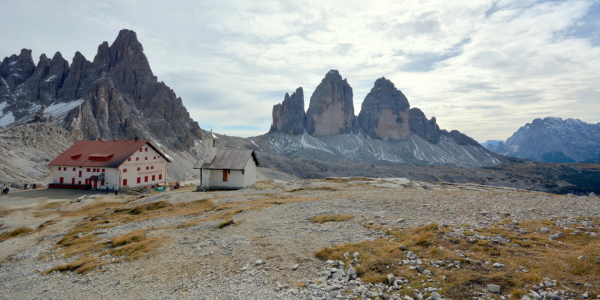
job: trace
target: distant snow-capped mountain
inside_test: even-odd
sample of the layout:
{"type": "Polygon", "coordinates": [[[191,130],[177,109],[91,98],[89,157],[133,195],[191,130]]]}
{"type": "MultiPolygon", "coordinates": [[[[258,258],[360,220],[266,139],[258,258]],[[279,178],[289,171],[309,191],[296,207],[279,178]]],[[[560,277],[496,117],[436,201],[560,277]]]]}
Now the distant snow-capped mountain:
{"type": "Polygon", "coordinates": [[[536,119],[520,128],[507,141],[494,144],[486,144],[488,149],[499,154],[520,158],[543,162],[564,163],[569,163],[595,159],[600,157],[600,123],[595,124],[587,123],[577,119],[564,119],[553,117],[549,117],[542,119],[536,119]]]}

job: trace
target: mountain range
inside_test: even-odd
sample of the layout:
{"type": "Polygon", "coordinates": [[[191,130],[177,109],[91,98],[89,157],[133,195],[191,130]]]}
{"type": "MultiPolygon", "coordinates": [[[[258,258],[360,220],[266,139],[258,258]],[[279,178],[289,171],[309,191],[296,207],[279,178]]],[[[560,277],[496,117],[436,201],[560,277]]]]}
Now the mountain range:
{"type": "Polygon", "coordinates": [[[187,167],[196,160],[198,155],[197,148],[201,139],[202,132],[197,123],[191,119],[181,100],[172,89],[156,79],[134,31],[124,29],[120,31],[114,42],[110,45],[106,42],[101,43],[92,62],[87,60],[80,52],[76,52],[70,64],[58,51],[50,59],[42,53],[36,66],[32,58],[32,50],[22,49],[20,54],[4,58],[0,65],[0,126],[11,127],[30,122],[42,121],[51,118],[72,134],[73,139],[148,139],[153,141],[163,150],[172,156],[174,162],[168,173],[177,178],[193,175],[193,171],[187,167]]]}
{"type": "Polygon", "coordinates": [[[519,128],[506,142],[500,141],[489,141],[485,143],[488,149],[502,155],[526,159],[543,162],[560,163],[572,163],[596,159],[600,158],[600,123],[595,124],[587,123],[577,119],[564,119],[553,117],[548,117],[543,119],[536,119],[519,128]]]}
{"type": "MultiPolygon", "coordinates": [[[[440,129],[434,117],[428,118],[419,108],[411,107],[407,98],[388,78],[378,78],[365,98],[357,116],[353,104],[353,91],[347,79],[343,79],[337,70],[328,71],[311,96],[305,111],[303,88],[298,88],[291,95],[285,94],[282,103],[274,105],[272,113],[273,121],[269,132],[256,137],[242,138],[218,134],[217,147],[255,149],[261,166],[306,178],[320,178],[330,176],[404,177],[423,181],[468,182],[561,192],[571,192],[571,178],[581,175],[581,170],[563,166],[522,163],[487,150],[471,138],[457,131],[440,129]]],[[[46,163],[77,140],[86,139],[149,139],[174,160],[169,169],[169,180],[180,180],[195,175],[192,165],[203,155],[202,137],[205,133],[189,115],[180,98],[154,75],[135,32],[122,29],[112,44],[101,43],[92,62],[77,51],[69,64],[58,51],[51,59],[42,53],[37,64],[32,60],[31,50],[23,49],[19,54],[4,58],[0,65],[0,150],[3,154],[0,181],[6,182],[17,181],[42,180],[50,173],[46,163]]],[[[600,189],[589,184],[578,191],[582,193],[600,189]]]]}
{"type": "Polygon", "coordinates": [[[329,70],[311,96],[308,109],[304,112],[304,93],[301,87],[296,89],[292,95],[286,94],[282,103],[274,105],[272,114],[273,120],[270,130],[267,134],[252,138],[249,147],[253,146],[258,150],[287,157],[299,157],[317,159],[324,161],[342,161],[347,160],[374,163],[392,163],[408,165],[451,165],[471,167],[493,166],[502,162],[503,158],[487,150],[474,140],[456,130],[448,131],[440,129],[434,116],[429,120],[419,108],[411,108],[408,99],[390,80],[383,77],[376,80],[373,87],[364,99],[359,115],[354,113],[352,88],[347,79],[343,79],[337,70],[329,70]]]}

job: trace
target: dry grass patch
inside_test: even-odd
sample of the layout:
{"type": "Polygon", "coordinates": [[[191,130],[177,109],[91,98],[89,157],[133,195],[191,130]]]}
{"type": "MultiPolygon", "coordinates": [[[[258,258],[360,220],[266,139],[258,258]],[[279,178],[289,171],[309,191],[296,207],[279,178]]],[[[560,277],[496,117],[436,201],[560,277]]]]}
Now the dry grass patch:
{"type": "Polygon", "coordinates": [[[51,220],[49,220],[41,224],[37,227],[36,231],[39,231],[47,227],[48,226],[55,224],[59,222],[59,220],[53,219],[51,220]]]}
{"type": "Polygon", "coordinates": [[[137,230],[112,238],[110,245],[110,249],[103,251],[101,255],[111,255],[121,257],[126,257],[126,260],[134,260],[139,258],[155,249],[163,240],[156,238],[147,238],[147,230],[137,230]]]}
{"type": "Polygon", "coordinates": [[[218,225],[219,230],[220,229],[230,225],[233,225],[234,223],[233,219],[229,218],[231,219],[227,219],[222,222],[218,225]]]}
{"type": "Polygon", "coordinates": [[[334,222],[339,222],[348,220],[354,217],[354,215],[342,215],[336,214],[338,215],[323,215],[312,217],[311,220],[313,223],[317,223],[334,222]]]}
{"type": "Polygon", "coordinates": [[[8,215],[11,211],[10,209],[6,209],[5,207],[0,206],[0,217],[4,217],[8,215]]]}
{"type": "Polygon", "coordinates": [[[349,177],[345,178],[335,177],[330,177],[325,179],[326,181],[331,182],[342,183],[346,183],[354,181],[375,181],[375,179],[366,177],[349,177]]]}
{"type": "MultiPolygon", "coordinates": [[[[393,237],[323,248],[315,253],[316,258],[325,260],[330,259],[343,261],[348,265],[352,259],[345,259],[343,253],[360,252],[360,265],[356,267],[358,275],[366,282],[384,282],[387,274],[392,273],[398,277],[403,277],[420,286],[424,276],[401,262],[407,259],[407,254],[398,247],[402,245],[419,256],[425,269],[432,271],[433,286],[441,289],[440,293],[452,299],[462,299],[473,298],[472,291],[477,289],[484,290],[486,284],[497,284],[502,286],[503,295],[519,295],[546,278],[559,281],[559,289],[569,289],[583,293],[584,285],[576,285],[575,282],[592,283],[600,282],[600,242],[598,226],[579,229],[578,234],[570,235],[579,226],[574,226],[567,230],[562,226],[558,226],[549,220],[532,220],[518,223],[518,229],[527,231],[522,233],[516,231],[516,224],[508,223],[500,223],[493,226],[472,231],[457,227],[441,227],[435,224],[410,229],[392,228],[372,228],[384,231],[393,237]],[[549,233],[540,233],[539,228],[543,226],[550,228],[552,234],[561,231],[565,233],[565,237],[549,242],[549,233]],[[434,267],[430,261],[442,261],[442,267],[434,267]],[[497,262],[503,264],[505,268],[496,268],[491,265],[497,262]],[[453,265],[456,261],[460,262],[460,269],[453,265]],[[587,233],[596,232],[596,237],[587,233]],[[488,236],[484,240],[480,236],[488,236]]],[[[594,297],[600,293],[599,286],[592,288],[584,288],[594,297]]],[[[600,220],[594,219],[594,223],[598,225],[600,220]]]]}
{"type": "Polygon", "coordinates": [[[328,191],[339,191],[339,189],[334,187],[324,186],[322,187],[302,187],[290,190],[289,192],[295,193],[293,192],[308,191],[315,191],[319,190],[328,191]]]}
{"type": "Polygon", "coordinates": [[[10,239],[23,236],[28,234],[34,230],[28,227],[20,227],[6,233],[0,234],[0,242],[10,239]]]}
{"type": "Polygon", "coordinates": [[[129,203],[111,202],[100,202],[89,205],[77,211],[63,212],[63,216],[70,217],[83,215],[87,216],[69,231],[54,247],[55,255],[62,257],[82,256],[76,262],[60,266],[48,271],[67,271],[88,272],[98,266],[110,263],[103,260],[103,256],[108,255],[120,257],[120,259],[111,263],[127,260],[139,259],[159,246],[164,240],[156,238],[147,238],[147,231],[134,231],[114,238],[110,241],[102,240],[98,235],[104,229],[128,223],[163,217],[185,215],[195,215],[214,210],[214,206],[210,200],[200,200],[185,203],[173,204],[166,201],[159,201],[133,206],[129,203]],[[83,257],[87,257],[84,262],[83,257]]]}
{"type": "Polygon", "coordinates": [[[70,263],[57,266],[49,270],[42,272],[42,274],[48,274],[55,271],[62,272],[66,272],[70,271],[82,274],[86,273],[98,267],[98,266],[106,264],[106,262],[103,262],[97,257],[84,256],[70,263]]]}
{"type": "Polygon", "coordinates": [[[299,202],[313,201],[320,198],[314,197],[280,197],[268,196],[264,198],[256,200],[244,201],[230,202],[220,205],[214,206],[214,211],[218,212],[207,217],[191,221],[186,224],[186,226],[194,226],[203,221],[222,220],[232,219],[236,215],[242,212],[252,210],[257,210],[270,207],[274,205],[278,205],[299,202]]]}
{"type": "Polygon", "coordinates": [[[255,185],[255,188],[258,189],[267,189],[272,188],[276,186],[277,185],[273,184],[271,180],[263,180],[261,181],[257,181],[255,185]]]}
{"type": "Polygon", "coordinates": [[[51,202],[45,203],[41,205],[40,204],[40,209],[46,210],[47,209],[57,209],[61,207],[63,203],[58,201],[56,202],[51,202]]]}

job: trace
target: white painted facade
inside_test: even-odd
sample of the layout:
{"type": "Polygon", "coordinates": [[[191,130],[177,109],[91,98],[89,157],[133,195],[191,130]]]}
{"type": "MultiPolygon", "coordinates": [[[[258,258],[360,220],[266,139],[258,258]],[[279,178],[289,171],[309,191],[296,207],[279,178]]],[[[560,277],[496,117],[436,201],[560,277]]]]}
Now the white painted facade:
{"type": "Polygon", "coordinates": [[[253,159],[251,157],[246,164],[243,172],[238,170],[204,170],[209,172],[208,181],[208,186],[211,187],[239,188],[242,188],[254,185],[256,184],[256,165],[253,159]],[[222,173],[227,172],[229,173],[226,176],[222,173]],[[226,177],[227,181],[223,181],[226,177]]]}
{"type": "Polygon", "coordinates": [[[122,162],[117,168],[95,167],[51,166],[51,173],[52,183],[77,184],[91,184],[92,188],[103,189],[115,189],[139,187],[147,187],[151,188],[155,187],[160,183],[166,183],[167,169],[168,161],[152,147],[146,144],[122,162]],[[104,181],[99,180],[95,182],[88,179],[92,176],[99,176],[104,172],[104,181]]]}
{"type": "MultiPolygon", "coordinates": [[[[200,169],[200,175],[201,177],[199,189],[214,188],[230,188],[234,189],[241,188],[245,188],[256,184],[257,164],[251,155],[244,167],[244,170],[216,169],[200,169]]],[[[204,139],[204,150],[203,163],[209,163],[213,161],[219,151],[219,150],[215,145],[215,139],[217,138],[212,132],[210,137],[204,139]]]]}

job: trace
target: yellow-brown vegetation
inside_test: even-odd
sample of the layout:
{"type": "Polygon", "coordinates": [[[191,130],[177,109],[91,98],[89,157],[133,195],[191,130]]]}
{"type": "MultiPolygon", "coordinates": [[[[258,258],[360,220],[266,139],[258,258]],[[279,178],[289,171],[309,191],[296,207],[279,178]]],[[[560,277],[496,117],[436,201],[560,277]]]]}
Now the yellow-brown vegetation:
{"type": "Polygon", "coordinates": [[[218,226],[219,229],[223,228],[230,225],[233,225],[234,223],[233,219],[229,218],[231,219],[227,219],[221,222],[218,226]]]}
{"type": "Polygon", "coordinates": [[[23,236],[34,230],[28,227],[20,227],[6,233],[0,234],[0,242],[13,238],[23,236]]]}
{"type": "MultiPolygon", "coordinates": [[[[323,248],[315,253],[316,258],[338,260],[349,264],[351,259],[344,258],[343,253],[360,252],[360,263],[356,267],[358,275],[366,282],[384,282],[388,273],[420,283],[424,276],[400,262],[408,257],[398,246],[402,245],[419,256],[426,269],[432,271],[433,286],[441,289],[440,293],[452,299],[462,299],[473,298],[470,294],[475,287],[483,287],[487,284],[497,284],[502,286],[503,294],[519,296],[545,278],[558,280],[561,288],[577,290],[576,282],[600,282],[600,238],[587,233],[594,232],[598,234],[597,227],[591,228],[571,234],[576,228],[566,229],[556,225],[550,220],[531,220],[518,222],[519,228],[527,232],[521,234],[510,228],[511,223],[500,223],[488,228],[480,228],[476,232],[455,227],[441,227],[435,224],[410,229],[392,228],[372,228],[384,231],[392,237],[323,248]],[[549,227],[554,232],[563,231],[566,237],[549,242],[548,235],[538,231],[541,226],[549,227]],[[490,239],[478,239],[478,236],[499,237],[511,240],[508,242],[495,242],[490,239]],[[427,264],[431,261],[445,261],[444,267],[435,267],[427,264]],[[505,268],[494,268],[491,264],[496,262],[504,264],[505,268]],[[447,266],[456,261],[460,262],[460,268],[447,266]]],[[[588,292],[592,295],[600,294],[600,289],[596,287],[588,292]]]]}
{"type": "Polygon", "coordinates": [[[354,217],[354,215],[342,215],[336,214],[338,215],[323,215],[312,217],[311,220],[314,223],[337,222],[339,222],[348,220],[354,217]]]}

